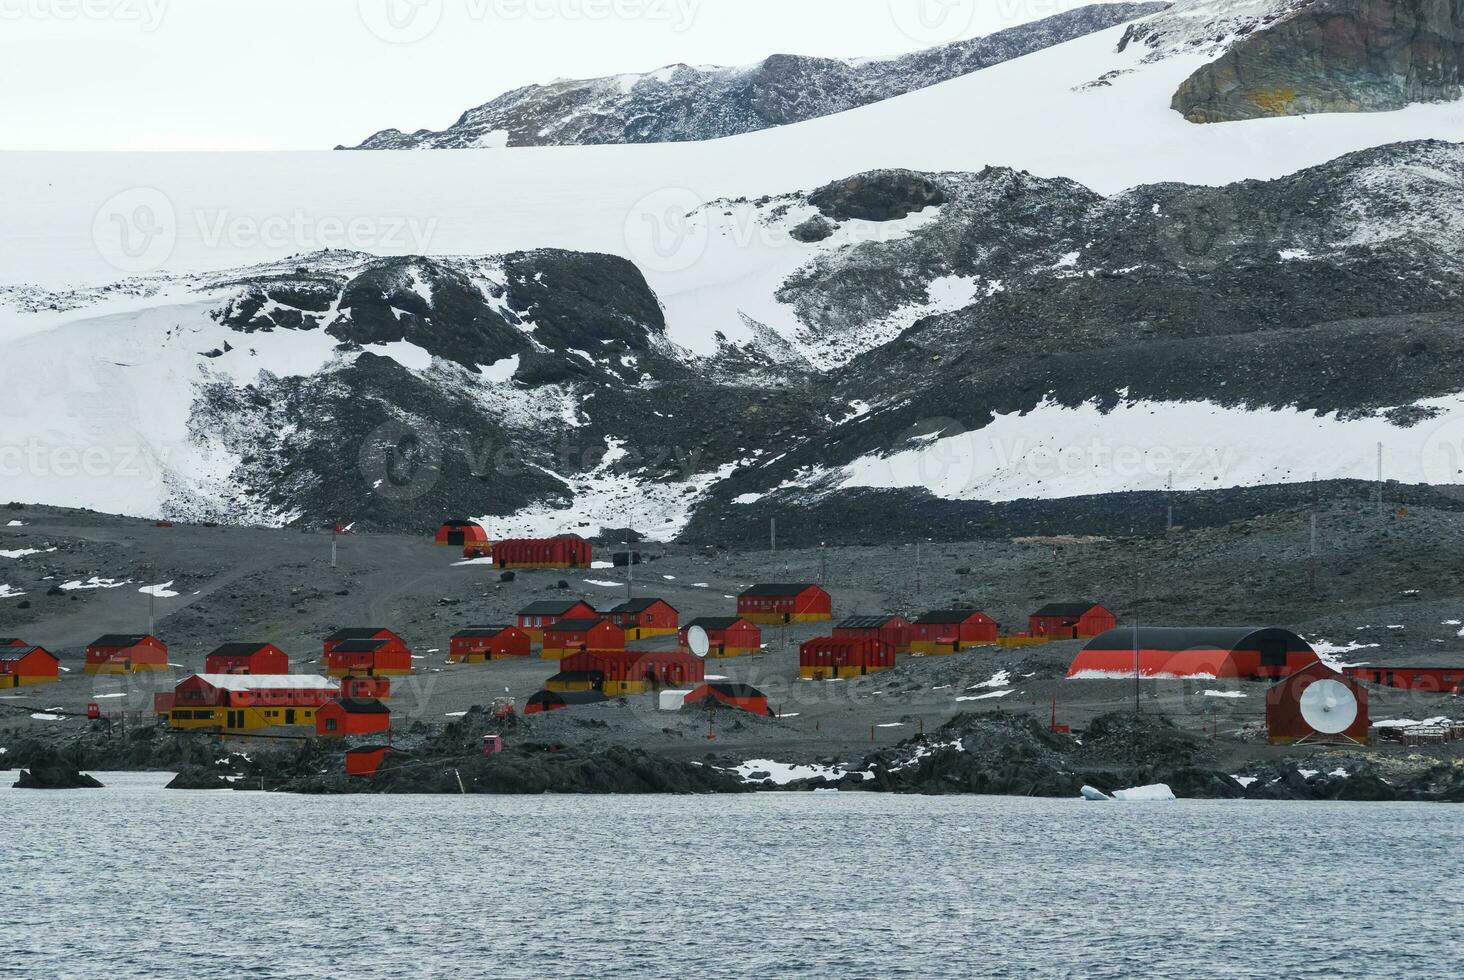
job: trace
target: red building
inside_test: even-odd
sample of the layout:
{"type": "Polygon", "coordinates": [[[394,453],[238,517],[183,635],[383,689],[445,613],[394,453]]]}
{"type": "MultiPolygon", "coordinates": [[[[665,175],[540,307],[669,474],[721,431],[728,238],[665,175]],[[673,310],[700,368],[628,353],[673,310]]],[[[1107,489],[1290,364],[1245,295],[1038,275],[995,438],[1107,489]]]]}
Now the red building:
{"type": "Polygon", "coordinates": [[[389,746],[367,746],[349,749],[345,756],[345,769],[347,777],[375,778],[380,768],[389,756],[399,756],[403,754],[389,746]]]}
{"type": "Polygon", "coordinates": [[[692,627],[699,627],[706,632],[709,642],[709,657],[724,658],[743,656],[760,652],[762,642],[760,628],[740,617],[703,617],[688,623],[679,630],[679,642],[682,652],[690,652],[688,633],[692,627]]]}
{"type": "Polygon", "coordinates": [[[510,539],[497,542],[491,547],[494,566],[506,569],[536,569],[588,568],[592,561],[592,548],[589,542],[574,533],[543,539],[510,539]]]}
{"type": "Polygon", "coordinates": [[[1044,636],[1055,639],[1074,639],[1095,637],[1118,626],[1114,614],[1101,605],[1085,601],[1063,603],[1050,603],[1029,616],[1029,633],[1033,636],[1044,636]]]}
{"type": "Polygon", "coordinates": [[[589,603],[582,601],[540,601],[531,604],[517,613],[517,627],[529,634],[532,640],[542,643],[544,630],[564,620],[596,618],[599,614],[589,603]]]}
{"type": "Polygon", "coordinates": [[[768,717],[772,715],[766,694],[754,687],[742,683],[706,683],[694,690],[684,698],[683,704],[691,704],[700,702],[710,698],[718,702],[758,715],[768,717]]]}
{"type": "Polygon", "coordinates": [[[400,636],[390,629],[377,627],[355,627],[337,630],[326,637],[323,642],[323,655],[328,655],[342,643],[365,640],[394,640],[400,642],[404,642],[400,636]]]}
{"type": "Polygon", "coordinates": [[[376,699],[381,700],[389,699],[391,694],[391,682],[389,677],[379,676],[348,676],[340,678],[339,697],[343,700],[351,699],[364,700],[376,699]]]}
{"type": "Polygon", "coordinates": [[[679,651],[622,651],[587,651],[566,656],[561,663],[560,687],[597,690],[610,696],[642,693],[665,687],[680,687],[690,683],[701,683],[705,678],[705,664],[699,657],[679,651]]]}
{"type": "Polygon", "coordinates": [[[1458,694],[1464,691],[1464,667],[1361,666],[1344,668],[1343,673],[1354,680],[1386,687],[1429,693],[1458,694]]]}
{"type": "Polygon", "coordinates": [[[315,715],[315,726],[317,737],[342,737],[390,731],[390,709],[377,699],[344,699],[330,701],[318,709],[315,715]]]}
{"type": "Polygon", "coordinates": [[[678,633],[679,612],[666,601],[655,598],[637,598],[614,607],[606,615],[626,632],[628,639],[633,640],[678,633]]]}
{"type": "Polygon", "coordinates": [[[1299,742],[1345,742],[1368,745],[1370,725],[1367,690],[1353,679],[1335,671],[1316,660],[1272,686],[1267,693],[1266,713],[1269,739],[1272,744],[1291,744],[1299,742]],[[1309,688],[1319,683],[1328,685],[1322,697],[1313,697],[1313,707],[1323,718],[1336,718],[1335,724],[1327,726],[1341,731],[1318,731],[1303,714],[1303,698],[1309,688]]]}
{"type": "Polygon", "coordinates": [[[434,543],[438,546],[458,547],[466,549],[470,547],[479,548],[487,547],[489,539],[486,530],[476,522],[461,520],[450,520],[441,525],[436,534],[434,543]]]}
{"type": "Polygon", "coordinates": [[[832,619],[832,599],[826,591],[814,584],[775,584],[755,585],[738,596],[738,615],[753,623],[763,625],[823,621],[832,619]]]}
{"type": "Polygon", "coordinates": [[[528,657],[532,651],[532,639],[527,632],[510,625],[494,626],[473,626],[460,631],[450,638],[449,663],[482,663],[514,657],[528,657]]]}
{"type": "Polygon", "coordinates": [[[1068,677],[1133,677],[1137,660],[1140,676],[1152,678],[1194,677],[1201,678],[1278,679],[1298,672],[1319,660],[1315,652],[1302,638],[1287,630],[1276,628],[1177,628],[1143,627],[1126,627],[1108,631],[1089,641],[1071,664],[1068,677]]]}
{"type": "Polygon", "coordinates": [[[90,674],[107,673],[132,673],[167,670],[168,649],[164,643],[152,635],[124,634],[107,634],[92,642],[86,649],[85,672],[90,674]]]}
{"type": "Polygon", "coordinates": [[[875,637],[856,637],[841,639],[828,636],[813,639],[800,646],[800,677],[812,680],[829,680],[866,675],[883,671],[895,666],[894,647],[875,637]]]}
{"type": "Polygon", "coordinates": [[[411,651],[401,639],[394,637],[387,638],[347,640],[335,643],[325,655],[326,673],[331,677],[360,676],[397,676],[410,674],[413,668],[411,651]]]}
{"type": "Polygon", "coordinates": [[[561,659],[578,652],[621,652],[625,650],[626,640],[624,631],[611,621],[601,618],[561,620],[545,629],[541,657],[545,659],[561,659]]]}
{"type": "Polygon", "coordinates": [[[932,611],[916,619],[911,626],[910,652],[929,655],[957,653],[975,646],[997,643],[999,627],[996,621],[982,612],[972,609],[932,611]]]}
{"type": "Polygon", "coordinates": [[[290,673],[289,655],[271,643],[247,642],[235,642],[221,645],[206,657],[205,674],[236,674],[281,675],[290,673]]]}
{"type": "Polygon", "coordinates": [[[21,641],[11,640],[9,645],[0,648],[0,689],[30,686],[57,682],[59,678],[59,658],[43,648],[25,644],[21,641]]]}
{"type": "Polygon", "coordinates": [[[838,639],[861,637],[873,637],[890,644],[897,654],[909,653],[913,635],[912,624],[902,616],[894,615],[878,615],[849,617],[838,623],[833,631],[833,636],[838,639]]]}

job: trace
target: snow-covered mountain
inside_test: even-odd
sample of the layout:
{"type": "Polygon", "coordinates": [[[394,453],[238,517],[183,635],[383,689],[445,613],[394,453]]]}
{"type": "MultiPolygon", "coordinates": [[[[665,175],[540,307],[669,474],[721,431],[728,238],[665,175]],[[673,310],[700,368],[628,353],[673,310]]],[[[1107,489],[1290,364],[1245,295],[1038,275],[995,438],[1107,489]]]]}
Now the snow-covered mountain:
{"type": "Polygon", "coordinates": [[[1218,522],[1291,499],[1311,479],[1372,480],[1382,442],[1387,477],[1431,486],[1464,484],[1464,146],[1464,108],[1458,102],[1195,126],[1170,107],[1184,81],[1262,29],[1245,27],[1255,2],[1186,4],[1194,22],[1156,37],[1122,25],[859,109],[716,142],[427,154],[15,155],[0,191],[0,267],[31,286],[0,287],[0,371],[16,397],[3,406],[8,496],[115,511],[282,524],[356,520],[364,527],[419,528],[449,513],[485,516],[496,533],[622,528],[705,541],[758,540],[770,515],[801,540],[1129,529],[1168,487],[1218,522]],[[114,202],[142,203],[167,245],[151,272],[108,285],[101,259],[132,262],[105,234],[137,215],[114,202]],[[362,221],[377,238],[322,252],[309,231],[362,221]]]}
{"type": "Polygon", "coordinates": [[[830,115],[934,85],[1164,9],[1162,1],[1088,5],[986,36],[890,59],[843,60],[780,54],[744,67],[693,67],[678,63],[652,72],[583,80],[565,80],[518,89],[468,111],[447,130],[404,133],[393,128],[373,134],[353,150],[449,149],[677,142],[727,137],[830,115]]]}

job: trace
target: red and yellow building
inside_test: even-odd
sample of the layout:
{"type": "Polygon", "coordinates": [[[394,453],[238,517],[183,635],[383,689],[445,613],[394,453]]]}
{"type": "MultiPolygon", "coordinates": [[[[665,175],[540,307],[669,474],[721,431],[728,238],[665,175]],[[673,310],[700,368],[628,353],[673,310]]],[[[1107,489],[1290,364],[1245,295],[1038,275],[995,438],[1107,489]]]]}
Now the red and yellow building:
{"type": "Polygon", "coordinates": [[[679,612],[664,600],[657,598],[638,598],[627,601],[613,608],[605,615],[625,631],[629,641],[659,636],[675,635],[678,631],[679,612]]]}
{"type": "Polygon", "coordinates": [[[517,613],[517,627],[528,634],[534,643],[543,643],[545,629],[564,620],[592,619],[598,617],[598,612],[588,603],[582,600],[564,601],[547,600],[532,603],[517,613]]]}
{"type": "Polygon", "coordinates": [[[860,637],[873,637],[890,644],[897,654],[909,653],[912,640],[912,624],[902,616],[894,615],[851,616],[839,622],[834,629],[832,635],[839,640],[860,637]]]}
{"type": "Polygon", "coordinates": [[[704,617],[687,624],[679,630],[679,641],[682,652],[690,652],[688,634],[691,628],[700,627],[707,635],[709,642],[708,656],[714,658],[731,658],[760,653],[762,641],[760,628],[740,617],[704,617]]]}
{"type": "Polygon", "coordinates": [[[1117,626],[1116,615],[1099,604],[1084,600],[1065,603],[1050,603],[1029,616],[1029,634],[1034,637],[1046,637],[1052,639],[1085,639],[1095,637],[1117,626]]]}
{"type": "Polygon", "coordinates": [[[338,696],[339,688],[335,681],[316,675],[266,675],[233,673],[193,675],[176,686],[168,714],[170,728],[181,730],[214,730],[224,732],[244,732],[279,726],[314,726],[317,711],[338,696]]]}
{"type": "Polygon", "coordinates": [[[815,584],[785,584],[776,583],[755,585],[739,595],[737,610],[739,616],[755,624],[766,625],[827,621],[832,619],[832,599],[825,590],[815,584]]]}
{"type": "Polygon", "coordinates": [[[702,683],[705,678],[705,665],[701,658],[678,651],[657,651],[622,650],[577,653],[564,658],[561,663],[561,674],[556,676],[559,689],[556,693],[575,691],[598,691],[610,697],[641,693],[666,687],[680,687],[690,683],[702,683]]]}
{"type": "Polygon", "coordinates": [[[800,678],[818,681],[833,680],[882,672],[895,667],[895,652],[891,645],[875,637],[838,638],[827,636],[816,638],[800,645],[800,678]]]}
{"type": "Polygon", "coordinates": [[[391,724],[389,708],[377,699],[339,699],[329,701],[318,709],[315,715],[315,726],[317,737],[344,737],[390,731],[391,724]]]}
{"type": "Polygon", "coordinates": [[[283,675],[289,672],[290,665],[288,655],[274,644],[260,642],[236,642],[225,644],[217,648],[205,658],[205,674],[238,674],[283,675]]]}
{"type": "Polygon", "coordinates": [[[593,553],[591,544],[579,535],[565,534],[550,538],[532,539],[508,539],[494,543],[491,551],[493,563],[496,567],[504,569],[550,569],[587,568],[591,566],[593,553]]]}
{"type": "Polygon", "coordinates": [[[910,653],[929,655],[940,655],[958,653],[974,646],[997,644],[1000,629],[995,620],[980,611],[970,609],[932,611],[916,619],[911,626],[910,653]]]}
{"type": "Polygon", "coordinates": [[[389,638],[347,640],[336,644],[325,654],[326,673],[332,677],[361,676],[400,676],[412,673],[412,653],[403,641],[394,635],[389,638]]]}
{"type": "Polygon", "coordinates": [[[92,674],[135,673],[168,670],[168,648],[161,640],[149,634],[108,634],[100,637],[86,647],[85,673],[92,674]]]}
{"type": "Polygon", "coordinates": [[[561,660],[574,654],[583,652],[604,653],[624,652],[626,645],[625,632],[607,618],[561,620],[545,629],[541,657],[548,660],[561,660]]]}
{"type": "Polygon", "coordinates": [[[0,642],[8,644],[0,647],[0,689],[40,685],[59,681],[59,658],[42,647],[27,644],[17,639],[8,639],[0,642]]]}

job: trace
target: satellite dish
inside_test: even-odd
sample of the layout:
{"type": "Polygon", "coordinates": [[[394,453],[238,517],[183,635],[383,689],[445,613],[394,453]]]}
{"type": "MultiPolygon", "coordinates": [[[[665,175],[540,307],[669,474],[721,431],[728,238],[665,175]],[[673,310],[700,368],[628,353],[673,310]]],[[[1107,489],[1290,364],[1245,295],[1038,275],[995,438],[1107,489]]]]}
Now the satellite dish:
{"type": "Polygon", "coordinates": [[[692,653],[700,658],[705,658],[710,650],[710,641],[705,629],[699,626],[693,626],[688,629],[687,639],[688,645],[692,653]]]}
{"type": "Polygon", "coordinates": [[[1317,733],[1331,735],[1341,734],[1351,727],[1358,717],[1358,705],[1356,697],[1348,686],[1336,680],[1324,679],[1310,684],[1300,697],[1300,709],[1303,720],[1317,733]]]}

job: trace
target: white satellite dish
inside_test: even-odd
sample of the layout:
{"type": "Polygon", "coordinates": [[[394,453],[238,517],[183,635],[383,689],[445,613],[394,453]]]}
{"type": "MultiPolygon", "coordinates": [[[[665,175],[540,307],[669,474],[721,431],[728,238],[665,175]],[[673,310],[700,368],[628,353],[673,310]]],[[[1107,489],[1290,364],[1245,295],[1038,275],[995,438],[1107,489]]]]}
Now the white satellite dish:
{"type": "Polygon", "coordinates": [[[1316,681],[1307,687],[1300,699],[1300,709],[1303,720],[1318,734],[1335,735],[1345,732],[1357,720],[1359,708],[1356,697],[1347,685],[1335,680],[1325,679],[1316,681]]]}
{"type": "Polygon", "coordinates": [[[692,653],[700,658],[705,658],[710,650],[710,641],[705,629],[699,626],[693,626],[688,629],[687,638],[688,646],[692,653]]]}

